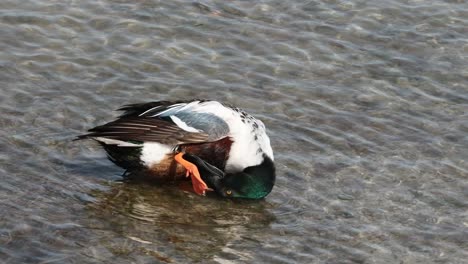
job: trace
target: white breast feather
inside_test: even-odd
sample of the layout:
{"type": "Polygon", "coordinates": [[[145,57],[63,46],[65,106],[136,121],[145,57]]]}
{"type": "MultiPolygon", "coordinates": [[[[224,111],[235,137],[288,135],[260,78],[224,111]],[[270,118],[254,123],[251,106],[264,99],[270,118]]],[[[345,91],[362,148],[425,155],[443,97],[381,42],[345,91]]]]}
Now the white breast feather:
{"type": "Polygon", "coordinates": [[[265,126],[260,120],[252,119],[246,119],[244,124],[241,119],[239,113],[232,109],[224,106],[221,103],[213,101],[199,103],[192,110],[197,112],[201,112],[214,114],[224,120],[228,124],[230,131],[229,135],[233,141],[226,167],[226,172],[236,172],[241,171],[247,167],[260,164],[263,160],[263,152],[273,160],[273,152],[271,148],[269,138],[265,132],[265,126]],[[252,133],[252,128],[253,122],[257,123],[258,127],[256,131],[257,139],[255,141],[255,134],[252,133]]]}

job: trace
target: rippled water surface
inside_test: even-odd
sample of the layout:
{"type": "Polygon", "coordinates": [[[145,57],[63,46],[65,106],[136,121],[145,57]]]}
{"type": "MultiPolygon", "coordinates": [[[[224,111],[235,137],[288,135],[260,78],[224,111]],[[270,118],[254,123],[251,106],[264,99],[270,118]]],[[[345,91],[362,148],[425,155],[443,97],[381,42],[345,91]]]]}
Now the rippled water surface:
{"type": "Polygon", "coordinates": [[[464,0],[443,1],[397,0],[373,1],[206,1],[200,2],[141,0],[24,1],[2,0],[0,4],[0,262],[5,263],[466,263],[468,255],[468,5],[464,0]],[[264,200],[255,202],[222,200],[214,197],[200,197],[173,186],[120,182],[122,170],[108,161],[99,146],[91,141],[71,141],[76,135],[116,117],[115,109],[124,104],[163,99],[195,98],[216,99],[239,106],[263,120],[272,139],[278,175],[275,190],[264,200]]]}

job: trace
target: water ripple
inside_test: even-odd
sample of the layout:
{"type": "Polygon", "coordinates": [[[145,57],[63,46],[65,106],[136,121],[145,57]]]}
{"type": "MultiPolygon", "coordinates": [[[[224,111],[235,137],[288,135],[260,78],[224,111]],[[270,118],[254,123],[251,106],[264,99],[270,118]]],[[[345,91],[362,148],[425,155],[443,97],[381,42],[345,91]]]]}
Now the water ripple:
{"type": "Polygon", "coordinates": [[[467,201],[466,187],[468,138],[466,77],[468,6],[462,1],[264,1],[260,2],[238,1],[87,1],[6,1],[0,3],[1,40],[0,67],[0,149],[0,208],[7,216],[0,219],[0,254],[6,263],[82,262],[87,263],[154,263],[234,263],[257,262],[286,263],[361,263],[428,262],[461,263],[466,259],[467,201]],[[74,137],[89,128],[112,119],[120,105],[150,100],[168,100],[183,98],[213,98],[239,106],[263,120],[269,130],[277,164],[277,183],[271,195],[261,202],[227,201],[213,197],[198,197],[172,185],[160,187],[149,183],[118,183],[122,171],[109,162],[100,148],[91,142],[71,142],[74,137]]]}

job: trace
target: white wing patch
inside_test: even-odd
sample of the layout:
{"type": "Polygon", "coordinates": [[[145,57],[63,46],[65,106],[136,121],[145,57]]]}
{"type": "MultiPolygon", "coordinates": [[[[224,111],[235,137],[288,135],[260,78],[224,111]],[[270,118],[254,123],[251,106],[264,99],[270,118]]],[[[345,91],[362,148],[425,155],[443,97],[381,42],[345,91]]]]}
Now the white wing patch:
{"type": "Polygon", "coordinates": [[[120,147],[141,147],[141,144],[137,144],[129,142],[118,140],[108,138],[100,137],[94,137],[94,139],[105,144],[110,145],[116,145],[120,147]]]}
{"type": "Polygon", "coordinates": [[[193,132],[197,133],[202,131],[199,130],[194,128],[187,125],[186,123],[176,116],[172,116],[174,115],[170,116],[170,117],[175,124],[182,129],[189,132],[193,132]]]}

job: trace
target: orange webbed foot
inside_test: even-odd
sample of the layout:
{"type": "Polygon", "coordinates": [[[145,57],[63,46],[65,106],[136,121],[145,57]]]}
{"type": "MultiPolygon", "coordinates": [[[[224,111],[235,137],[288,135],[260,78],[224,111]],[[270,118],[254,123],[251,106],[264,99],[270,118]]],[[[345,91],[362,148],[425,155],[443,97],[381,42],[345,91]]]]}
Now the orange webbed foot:
{"type": "Polygon", "coordinates": [[[186,169],[186,177],[191,176],[192,185],[195,192],[196,193],[200,195],[205,195],[206,190],[207,191],[211,191],[211,190],[201,178],[200,174],[196,165],[186,160],[182,157],[184,153],[179,153],[173,158],[186,169]]]}

